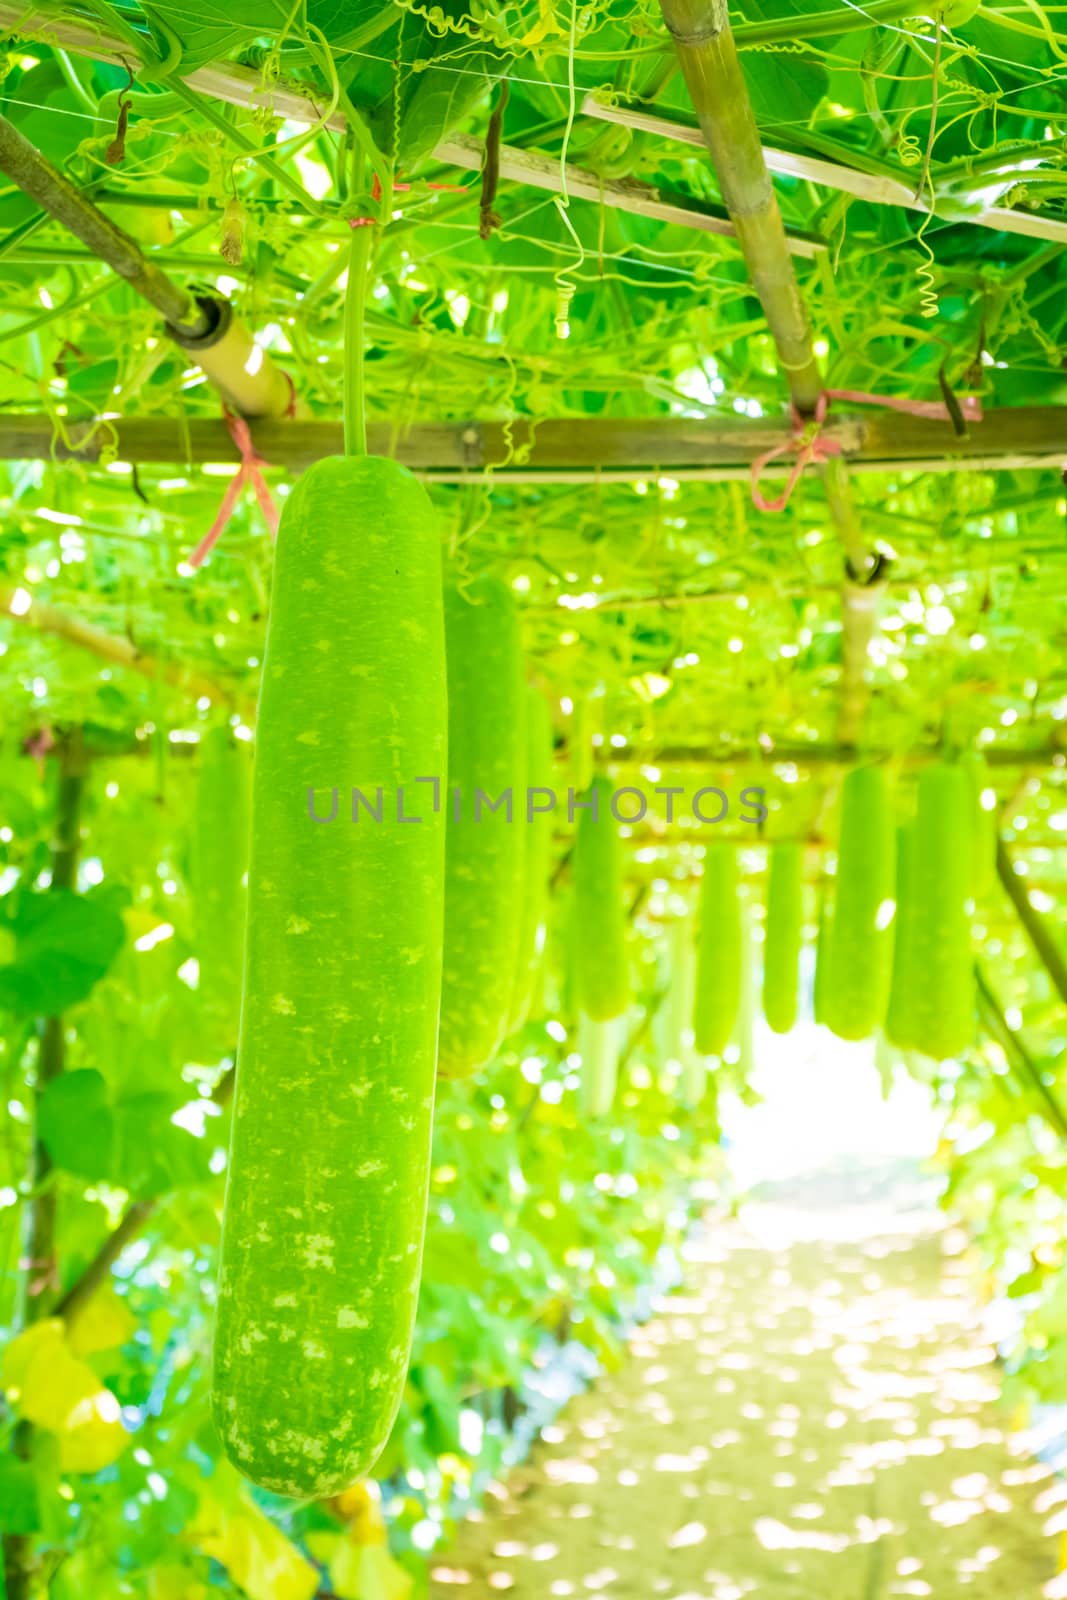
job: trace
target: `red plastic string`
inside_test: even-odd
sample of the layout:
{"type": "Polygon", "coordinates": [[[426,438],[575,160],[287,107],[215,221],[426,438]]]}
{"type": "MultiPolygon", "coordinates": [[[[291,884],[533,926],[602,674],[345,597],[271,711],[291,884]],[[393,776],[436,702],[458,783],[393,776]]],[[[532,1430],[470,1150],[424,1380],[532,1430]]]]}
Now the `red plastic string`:
{"type": "MultiPolygon", "coordinates": [[[[466,192],[468,185],[462,184],[428,183],[425,187],[435,190],[453,192],[466,192]]],[[[371,225],[376,225],[378,219],[371,217],[349,218],[349,224],[352,228],[371,225]]],[[[380,201],[382,197],[382,190],[379,178],[376,173],[373,178],[371,197],[374,202],[380,201]]],[[[411,190],[412,184],[395,182],[393,186],[393,192],[407,192],[411,190]]]]}
{"type": "MultiPolygon", "coordinates": [[[[269,464],[256,451],[247,422],[226,409],[224,415],[231,436],[241,456],[240,466],[228,485],[217,514],[210,528],[188,559],[189,566],[195,569],[200,567],[217,542],[233,514],[242,490],[246,483],[251,486],[266,522],[273,536],[277,536],[279,517],[278,510],[261,470],[269,464]]],[[[295,392],[288,409],[291,416],[295,403],[295,392]]]]}
{"type": "MultiPolygon", "coordinates": [[[[751,469],[751,489],[753,502],[760,511],[779,512],[785,509],[800,478],[809,465],[821,463],[842,453],[842,445],[836,440],[824,438],[821,432],[831,400],[841,400],[849,403],[877,405],[929,420],[952,421],[948,407],[941,401],[920,401],[862,391],[830,389],[822,391],[812,417],[807,419],[792,408],[792,436],[782,444],[763,453],[753,461],[751,469]],[[793,452],[797,455],[781,494],[772,500],[765,499],[759,488],[759,480],[768,463],[793,452]]],[[[981,403],[977,397],[967,396],[960,400],[960,410],[965,419],[981,422],[983,415],[981,403]]]]}
{"type": "MultiPolygon", "coordinates": [[[[829,400],[842,400],[850,403],[878,405],[925,419],[951,421],[951,415],[946,405],[939,401],[917,401],[899,397],[861,391],[831,389],[824,391],[829,400]]],[[[979,422],[983,419],[981,400],[975,396],[964,396],[959,401],[960,412],[968,420],[979,422]]]]}
{"type": "Polygon", "coordinates": [[[751,465],[751,490],[753,502],[758,510],[766,512],[779,512],[785,509],[801,476],[809,465],[822,462],[841,453],[842,447],[838,441],[823,438],[821,431],[829,403],[826,392],[820,394],[813,417],[806,420],[796,409],[792,407],[792,433],[790,439],[760,455],[751,465]],[[770,462],[795,451],[796,458],[781,494],[773,500],[767,500],[759,490],[759,480],[763,471],[770,462]]]}

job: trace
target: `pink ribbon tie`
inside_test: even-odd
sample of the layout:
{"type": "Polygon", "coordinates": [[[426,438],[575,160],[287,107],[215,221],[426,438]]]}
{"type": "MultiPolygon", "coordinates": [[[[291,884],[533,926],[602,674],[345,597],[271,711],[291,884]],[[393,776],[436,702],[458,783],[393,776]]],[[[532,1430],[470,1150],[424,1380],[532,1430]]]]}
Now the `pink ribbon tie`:
{"type": "MultiPolygon", "coordinates": [[[[920,401],[862,391],[829,389],[821,392],[812,417],[807,419],[792,407],[792,433],[787,441],[763,453],[751,463],[751,490],[753,503],[759,511],[777,513],[785,509],[801,476],[810,465],[817,465],[843,453],[842,443],[822,436],[822,429],[831,401],[838,400],[853,404],[877,405],[929,420],[952,421],[952,416],[947,406],[941,401],[920,401]],[[765,499],[759,488],[759,480],[767,464],[793,452],[797,455],[782,493],[773,500],[765,499]]],[[[980,398],[966,395],[959,402],[960,412],[967,420],[981,422],[983,415],[980,398]]]]}
{"type": "Polygon", "coordinates": [[[821,431],[829,403],[829,395],[824,391],[819,397],[813,416],[806,420],[793,406],[792,411],[792,433],[790,439],[762,454],[753,461],[751,469],[751,490],[753,502],[759,511],[778,513],[785,509],[801,476],[809,465],[821,463],[841,453],[842,447],[838,441],[824,438],[821,431]],[[765,499],[759,488],[759,480],[767,464],[794,451],[797,455],[782,493],[773,500],[765,499]]]}
{"type": "Polygon", "coordinates": [[[228,429],[241,458],[238,470],[228,485],[216,516],[210,528],[188,559],[188,565],[195,569],[200,567],[217,542],[232,516],[245,483],[250,485],[272,536],[277,537],[279,518],[278,509],[261,471],[269,464],[256,451],[247,422],[227,409],[224,414],[228,429]]]}
{"type": "MultiPolygon", "coordinates": [[[[425,185],[428,189],[451,192],[465,192],[468,186],[464,184],[453,184],[432,182],[425,185]]],[[[366,226],[377,225],[378,219],[369,216],[349,218],[349,226],[353,228],[366,226]]],[[[372,201],[379,202],[382,197],[382,188],[378,175],[374,173],[371,195],[372,201]]],[[[393,182],[393,192],[409,192],[413,186],[409,183],[393,182]]]]}

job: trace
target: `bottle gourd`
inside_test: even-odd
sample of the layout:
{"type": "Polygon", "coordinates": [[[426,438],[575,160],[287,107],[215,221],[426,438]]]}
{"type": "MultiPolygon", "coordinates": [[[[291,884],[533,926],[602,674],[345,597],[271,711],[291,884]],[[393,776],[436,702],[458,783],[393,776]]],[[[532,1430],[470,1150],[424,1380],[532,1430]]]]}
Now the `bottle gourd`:
{"type": "Polygon", "coordinates": [[[702,1055],[721,1056],[735,1032],[740,1013],[742,994],[742,954],[743,934],[735,847],[724,843],[709,843],[705,853],[698,938],[693,1020],[694,1048],[702,1055]]]}
{"type": "Polygon", "coordinates": [[[542,809],[547,803],[546,793],[536,794],[537,789],[552,794],[554,738],[549,708],[542,694],[531,686],[527,695],[527,760],[524,791],[516,800],[516,825],[521,837],[523,864],[519,914],[517,958],[508,1029],[513,1032],[527,1020],[543,954],[554,821],[551,810],[542,809]]]}
{"type": "Polygon", "coordinates": [[[410,473],[391,460],[366,457],[322,459],[299,479],[286,502],[279,532],[256,737],[244,988],[213,1359],[213,1414],[228,1456],[243,1473],[269,1490],[303,1498],[330,1496],[369,1472],[389,1436],[405,1382],[417,1298],[425,1224],[442,950],[445,819],[418,778],[444,772],[447,735],[439,528],[425,492],[410,473]],[[371,799],[382,789],[382,821],[352,810],[353,787],[371,799]]]}
{"type": "Polygon", "coordinates": [[[791,1031],[797,1020],[800,957],[803,939],[803,852],[800,845],[786,841],[773,844],[770,857],[764,966],[763,1001],[765,1018],[772,1031],[782,1035],[791,1031]]]}
{"type": "Polygon", "coordinates": [[[842,791],[840,837],[833,909],[829,929],[829,986],[825,995],[827,1025],[839,1038],[854,1041],[869,1038],[883,1022],[888,1001],[892,959],[892,924],[895,900],[895,833],[889,783],[882,767],[869,766],[852,769],[845,779],[842,791]]]}

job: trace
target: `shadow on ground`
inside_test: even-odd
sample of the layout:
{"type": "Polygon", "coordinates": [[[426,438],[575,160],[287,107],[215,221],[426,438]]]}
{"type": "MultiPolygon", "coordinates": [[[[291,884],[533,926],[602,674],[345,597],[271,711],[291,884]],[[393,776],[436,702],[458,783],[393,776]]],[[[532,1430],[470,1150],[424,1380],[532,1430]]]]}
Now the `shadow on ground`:
{"type": "Polygon", "coordinates": [[[1067,1487],[1007,1433],[993,1361],[957,1250],[961,1245],[934,1209],[937,1189],[909,1162],[859,1167],[844,1161],[820,1173],[762,1185],[736,1219],[713,1219],[689,1253],[688,1282],[632,1340],[628,1360],[547,1427],[530,1460],[501,1485],[433,1569],[432,1600],[465,1600],[507,1591],[517,1600],[575,1596],[585,1600],[744,1600],[876,1600],[931,1595],[936,1600],[1030,1600],[1067,1594],[1054,1574],[1067,1487]]]}

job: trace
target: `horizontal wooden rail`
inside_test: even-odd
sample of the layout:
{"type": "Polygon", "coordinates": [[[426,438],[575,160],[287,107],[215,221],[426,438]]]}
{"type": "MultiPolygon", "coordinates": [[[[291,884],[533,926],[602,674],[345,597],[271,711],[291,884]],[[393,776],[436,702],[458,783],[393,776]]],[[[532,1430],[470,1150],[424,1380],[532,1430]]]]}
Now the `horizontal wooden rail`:
{"type": "MultiPolygon", "coordinates": [[[[873,203],[926,213],[931,209],[915,191],[914,182],[871,173],[811,155],[783,151],[764,145],[764,157],[771,174],[807,181],[873,203]]],[[[695,124],[635,107],[600,100],[595,94],[586,95],[581,112],[589,117],[695,147],[703,145],[701,130],[695,124]]],[[[951,222],[1060,243],[1067,243],[1067,223],[1056,217],[1008,207],[986,206],[966,215],[951,217],[951,222]]]]}
{"type": "MultiPolygon", "coordinates": [[[[744,477],[755,458],[791,437],[785,421],[743,418],[572,418],[513,421],[448,420],[416,422],[398,432],[391,423],[370,423],[370,449],[395,456],[411,468],[443,482],[494,471],[512,482],[581,481],[587,478],[627,481],[656,473],[684,478],[744,477]]],[[[1067,464],[1067,407],[1015,407],[993,410],[958,439],[949,424],[876,409],[831,420],[826,426],[854,470],[886,471],[979,469],[994,470],[1067,464]]],[[[104,424],[65,422],[72,447],[63,444],[47,414],[0,414],[0,459],[97,460],[105,448],[130,464],[236,463],[239,457],[224,421],[209,418],[116,418],[104,424]]],[[[274,466],[295,472],[344,448],[340,421],[259,419],[252,427],[257,449],[274,466]]],[[[788,461],[768,467],[768,475],[788,470],[788,461]]]]}
{"type": "MultiPolygon", "coordinates": [[[[767,749],[739,748],[723,751],[697,744],[668,746],[651,749],[625,748],[598,751],[597,762],[605,767],[652,766],[664,772],[693,765],[708,774],[728,769],[763,769],[770,774],[779,766],[793,766],[801,769],[886,763],[913,769],[944,758],[944,752],[934,747],[916,747],[904,753],[866,748],[860,752],[844,743],[811,743],[798,745],[776,744],[767,749]]],[[[1016,769],[1042,768],[1067,765],[1067,730],[1063,740],[1054,735],[1043,743],[1026,746],[990,746],[983,749],[983,759],[989,767],[1016,769]]]]}
{"type": "MultiPolygon", "coordinates": [[[[738,232],[723,208],[697,201],[683,193],[629,177],[610,179],[579,167],[566,164],[567,195],[654,220],[692,228],[734,239],[738,232]]],[[[553,193],[563,192],[559,158],[502,144],[499,154],[499,175],[506,180],[553,193]]],[[[438,144],[433,154],[442,164],[480,172],[484,159],[484,141],[461,135],[454,135],[438,144]]],[[[827,249],[825,242],[813,233],[786,228],[786,243],[791,254],[808,259],[827,249]]]]}

